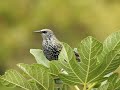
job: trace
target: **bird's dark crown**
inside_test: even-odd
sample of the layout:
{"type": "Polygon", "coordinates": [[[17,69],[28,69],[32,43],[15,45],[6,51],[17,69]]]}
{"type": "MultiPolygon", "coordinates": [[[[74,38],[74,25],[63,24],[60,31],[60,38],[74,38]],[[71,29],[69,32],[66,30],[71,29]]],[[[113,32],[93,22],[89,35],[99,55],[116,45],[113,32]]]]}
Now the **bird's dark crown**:
{"type": "Polygon", "coordinates": [[[42,33],[52,33],[53,35],[53,31],[49,29],[44,29],[40,30],[41,32],[42,33]]]}

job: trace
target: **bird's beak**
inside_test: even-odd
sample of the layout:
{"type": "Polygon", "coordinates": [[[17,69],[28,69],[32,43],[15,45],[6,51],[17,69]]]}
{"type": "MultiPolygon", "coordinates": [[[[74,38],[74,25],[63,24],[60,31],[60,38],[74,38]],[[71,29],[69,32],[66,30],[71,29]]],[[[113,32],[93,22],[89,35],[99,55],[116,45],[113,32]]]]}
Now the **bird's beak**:
{"type": "Polygon", "coordinates": [[[42,31],[40,30],[38,30],[33,32],[37,33],[42,33],[42,31]]]}

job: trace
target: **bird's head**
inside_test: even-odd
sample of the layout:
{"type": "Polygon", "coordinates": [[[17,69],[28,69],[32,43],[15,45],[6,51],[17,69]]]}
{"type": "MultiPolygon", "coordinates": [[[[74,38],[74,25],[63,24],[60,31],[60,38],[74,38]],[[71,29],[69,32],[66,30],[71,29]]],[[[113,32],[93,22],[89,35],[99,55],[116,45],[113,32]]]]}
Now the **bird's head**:
{"type": "Polygon", "coordinates": [[[38,30],[33,32],[40,33],[42,36],[43,40],[50,39],[50,38],[55,37],[53,31],[49,29],[41,29],[43,30],[38,30]]]}

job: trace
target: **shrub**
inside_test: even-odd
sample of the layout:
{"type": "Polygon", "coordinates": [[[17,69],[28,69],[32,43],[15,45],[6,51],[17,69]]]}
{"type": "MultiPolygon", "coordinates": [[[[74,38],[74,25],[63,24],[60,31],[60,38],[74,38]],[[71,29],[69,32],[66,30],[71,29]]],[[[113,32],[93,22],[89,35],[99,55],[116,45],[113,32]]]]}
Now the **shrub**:
{"type": "Polygon", "coordinates": [[[22,88],[26,90],[54,90],[58,88],[58,90],[107,90],[120,90],[120,80],[118,77],[118,73],[114,73],[115,70],[119,67],[120,63],[120,32],[115,32],[106,38],[104,42],[102,43],[90,36],[82,40],[78,46],[78,52],[80,56],[80,62],[77,62],[77,61],[72,48],[67,44],[63,42],[63,48],[59,56],[59,60],[48,61],[45,57],[42,50],[38,49],[30,49],[30,53],[34,56],[37,62],[38,63],[30,65],[21,63],[16,65],[25,73],[23,74],[22,74],[15,70],[9,70],[5,72],[5,74],[0,77],[1,79],[2,84],[7,86],[9,87],[13,87],[17,86],[22,88]]]}

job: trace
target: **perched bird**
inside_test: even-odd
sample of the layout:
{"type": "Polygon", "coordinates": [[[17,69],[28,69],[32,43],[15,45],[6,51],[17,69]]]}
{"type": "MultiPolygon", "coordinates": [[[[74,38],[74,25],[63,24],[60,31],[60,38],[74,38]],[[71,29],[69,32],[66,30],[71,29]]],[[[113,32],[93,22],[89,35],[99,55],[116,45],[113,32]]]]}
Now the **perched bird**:
{"type": "Polygon", "coordinates": [[[41,33],[43,40],[42,42],[43,52],[45,56],[49,61],[54,60],[58,60],[58,56],[59,56],[61,49],[62,51],[62,46],[61,42],[57,39],[52,30],[48,29],[44,29],[35,31],[33,31],[37,33],[41,33]]]}
{"type": "MultiPolygon", "coordinates": [[[[46,58],[51,61],[52,60],[58,60],[58,57],[62,49],[62,45],[60,41],[57,39],[52,30],[48,29],[41,29],[43,30],[38,30],[33,32],[40,33],[41,33],[43,40],[42,42],[43,52],[46,58]]],[[[77,53],[76,49],[74,49],[75,57],[76,55],[76,60],[80,61],[78,51],[77,53]]],[[[63,82],[59,79],[61,78],[57,78],[55,79],[54,79],[56,84],[60,84],[63,82]]],[[[59,86],[58,89],[59,90],[60,90],[59,86]]]]}

